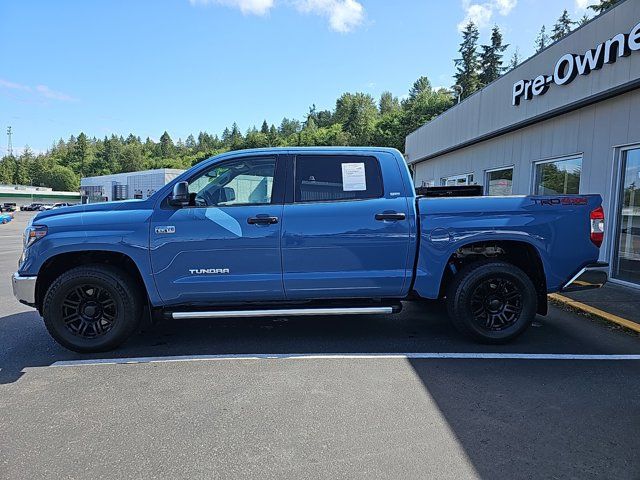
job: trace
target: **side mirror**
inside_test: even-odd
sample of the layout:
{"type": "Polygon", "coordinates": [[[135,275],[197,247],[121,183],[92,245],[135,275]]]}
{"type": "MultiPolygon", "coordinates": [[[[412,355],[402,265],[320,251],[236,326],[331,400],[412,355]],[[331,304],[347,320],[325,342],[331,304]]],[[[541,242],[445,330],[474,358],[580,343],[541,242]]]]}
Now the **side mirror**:
{"type": "Polygon", "coordinates": [[[189,206],[189,199],[188,182],[183,181],[175,184],[173,188],[173,194],[168,203],[172,206],[180,207],[189,206]]]}
{"type": "Polygon", "coordinates": [[[223,187],[221,201],[226,202],[228,202],[235,201],[236,197],[234,188],[228,187],[223,187]]]}

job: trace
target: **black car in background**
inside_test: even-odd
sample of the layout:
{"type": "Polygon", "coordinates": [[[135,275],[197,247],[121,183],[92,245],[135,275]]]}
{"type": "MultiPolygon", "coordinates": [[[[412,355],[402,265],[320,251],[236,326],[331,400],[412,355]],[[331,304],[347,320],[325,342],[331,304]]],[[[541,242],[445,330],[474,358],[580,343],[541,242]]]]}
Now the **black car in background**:
{"type": "Polygon", "coordinates": [[[39,211],[40,209],[43,205],[43,203],[39,202],[34,202],[36,203],[27,204],[22,206],[21,209],[23,211],[39,211]]]}

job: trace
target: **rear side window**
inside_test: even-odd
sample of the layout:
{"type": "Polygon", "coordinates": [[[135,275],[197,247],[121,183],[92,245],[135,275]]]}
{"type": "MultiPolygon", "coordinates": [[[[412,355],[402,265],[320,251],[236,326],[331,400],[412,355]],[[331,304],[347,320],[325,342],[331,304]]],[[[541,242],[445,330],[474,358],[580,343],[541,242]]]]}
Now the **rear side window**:
{"type": "Polygon", "coordinates": [[[381,172],[378,161],[375,157],[353,156],[311,155],[305,155],[296,157],[295,178],[295,202],[316,202],[369,199],[383,197],[383,188],[381,172]]]}

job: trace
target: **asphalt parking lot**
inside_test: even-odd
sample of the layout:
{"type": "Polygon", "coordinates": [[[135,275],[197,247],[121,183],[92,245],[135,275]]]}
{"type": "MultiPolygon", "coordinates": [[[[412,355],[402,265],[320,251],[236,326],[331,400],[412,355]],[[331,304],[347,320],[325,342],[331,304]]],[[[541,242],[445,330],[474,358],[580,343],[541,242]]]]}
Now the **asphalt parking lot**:
{"type": "Polygon", "coordinates": [[[0,396],[0,478],[404,478],[593,478],[640,479],[640,362],[610,355],[640,354],[640,337],[555,307],[514,344],[497,347],[481,346],[461,338],[449,323],[440,304],[408,304],[399,316],[382,316],[164,322],[132,339],[115,353],[83,356],[63,349],[49,337],[37,313],[13,300],[9,278],[20,254],[21,233],[31,213],[18,213],[12,223],[0,226],[0,396]],[[536,354],[598,355],[607,357],[541,357],[536,354]],[[470,354],[470,358],[420,358],[459,353],[470,354]],[[481,359],[483,353],[504,354],[481,359]]]}

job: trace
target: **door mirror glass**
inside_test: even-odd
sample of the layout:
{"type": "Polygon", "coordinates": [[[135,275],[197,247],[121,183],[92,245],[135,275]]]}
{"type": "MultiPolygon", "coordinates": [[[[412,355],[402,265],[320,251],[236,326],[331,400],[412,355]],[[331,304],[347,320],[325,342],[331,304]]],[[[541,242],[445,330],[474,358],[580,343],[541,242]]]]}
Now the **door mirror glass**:
{"type": "Polygon", "coordinates": [[[182,207],[189,205],[189,185],[187,181],[183,181],[175,184],[173,188],[173,192],[172,196],[169,200],[169,204],[173,206],[182,207]]]}
{"type": "Polygon", "coordinates": [[[221,198],[220,203],[228,202],[232,202],[235,201],[236,197],[234,188],[230,187],[223,187],[222,191],[221,192],[221,198]]]}

